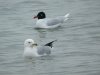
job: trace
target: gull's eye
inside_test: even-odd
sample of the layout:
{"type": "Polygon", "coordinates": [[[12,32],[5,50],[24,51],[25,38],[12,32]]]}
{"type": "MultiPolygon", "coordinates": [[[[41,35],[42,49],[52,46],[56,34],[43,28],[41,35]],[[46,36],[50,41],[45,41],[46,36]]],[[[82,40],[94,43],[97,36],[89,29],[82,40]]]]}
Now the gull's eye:
{"type": "Polygon", "coordinates": [[[30,44],[32,42],[27,42],[30,44]]]}

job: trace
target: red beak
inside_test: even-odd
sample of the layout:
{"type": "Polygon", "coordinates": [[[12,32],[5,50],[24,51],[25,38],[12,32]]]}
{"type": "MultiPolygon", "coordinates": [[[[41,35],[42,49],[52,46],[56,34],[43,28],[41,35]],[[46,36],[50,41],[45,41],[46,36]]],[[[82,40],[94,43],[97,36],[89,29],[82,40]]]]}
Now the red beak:
{"type": "Polygon", "coordinates": [[[37,16],[34,16],[33,19],[38,18],[37,16]]]}

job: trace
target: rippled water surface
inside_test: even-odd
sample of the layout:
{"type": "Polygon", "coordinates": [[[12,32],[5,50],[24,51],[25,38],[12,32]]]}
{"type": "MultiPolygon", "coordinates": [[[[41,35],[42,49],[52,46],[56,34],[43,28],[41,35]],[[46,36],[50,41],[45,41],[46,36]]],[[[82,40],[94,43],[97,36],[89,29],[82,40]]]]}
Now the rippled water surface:
{"type": "Polygon", "coordinates": [[[100,75],[100,0],[0,0],[0,75],[100,75]],[[28,39],[26,38],[31,38],[35,40],[37,43],[44,44],[53,40],[57,39],[58,41],[54,43],[54,50],[53,50],[51,55],[47,57],[43,57],[35,58],[32,60],[25,60],[22,56],[24,48],[23,44],[25,39],[28,39]],[[47,17],[54,17],[64,15],[67,13],[70,13],[69,19],[59,27],[55,29],[34,29],[36,20],[34,20],[31,18],[39,12],[40,11],[45,11],[47,15],[47,17]]]}

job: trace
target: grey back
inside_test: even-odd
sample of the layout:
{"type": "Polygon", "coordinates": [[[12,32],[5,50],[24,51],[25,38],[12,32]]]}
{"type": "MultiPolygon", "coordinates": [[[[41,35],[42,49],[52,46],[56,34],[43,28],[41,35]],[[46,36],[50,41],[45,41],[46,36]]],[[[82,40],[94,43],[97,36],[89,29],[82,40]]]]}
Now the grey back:
{"type": "Polygon", "coordinates": [[[38,46],[37,49],[38,49],[37,52],[39,55],[47,54],[51,54],[51,48],[47,46],[38,46]]]}

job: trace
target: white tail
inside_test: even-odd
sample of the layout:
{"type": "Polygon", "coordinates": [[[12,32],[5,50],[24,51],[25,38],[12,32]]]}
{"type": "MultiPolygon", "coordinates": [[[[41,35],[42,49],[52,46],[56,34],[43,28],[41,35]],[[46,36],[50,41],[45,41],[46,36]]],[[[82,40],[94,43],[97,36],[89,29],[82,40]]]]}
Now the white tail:
{"type": "Polygon", "coordinates": [[[65,17],[65,21],[64,19],[65,22],[68,18],[68,17],[70,14],[69,13],[64,16],[65,17]]]}

